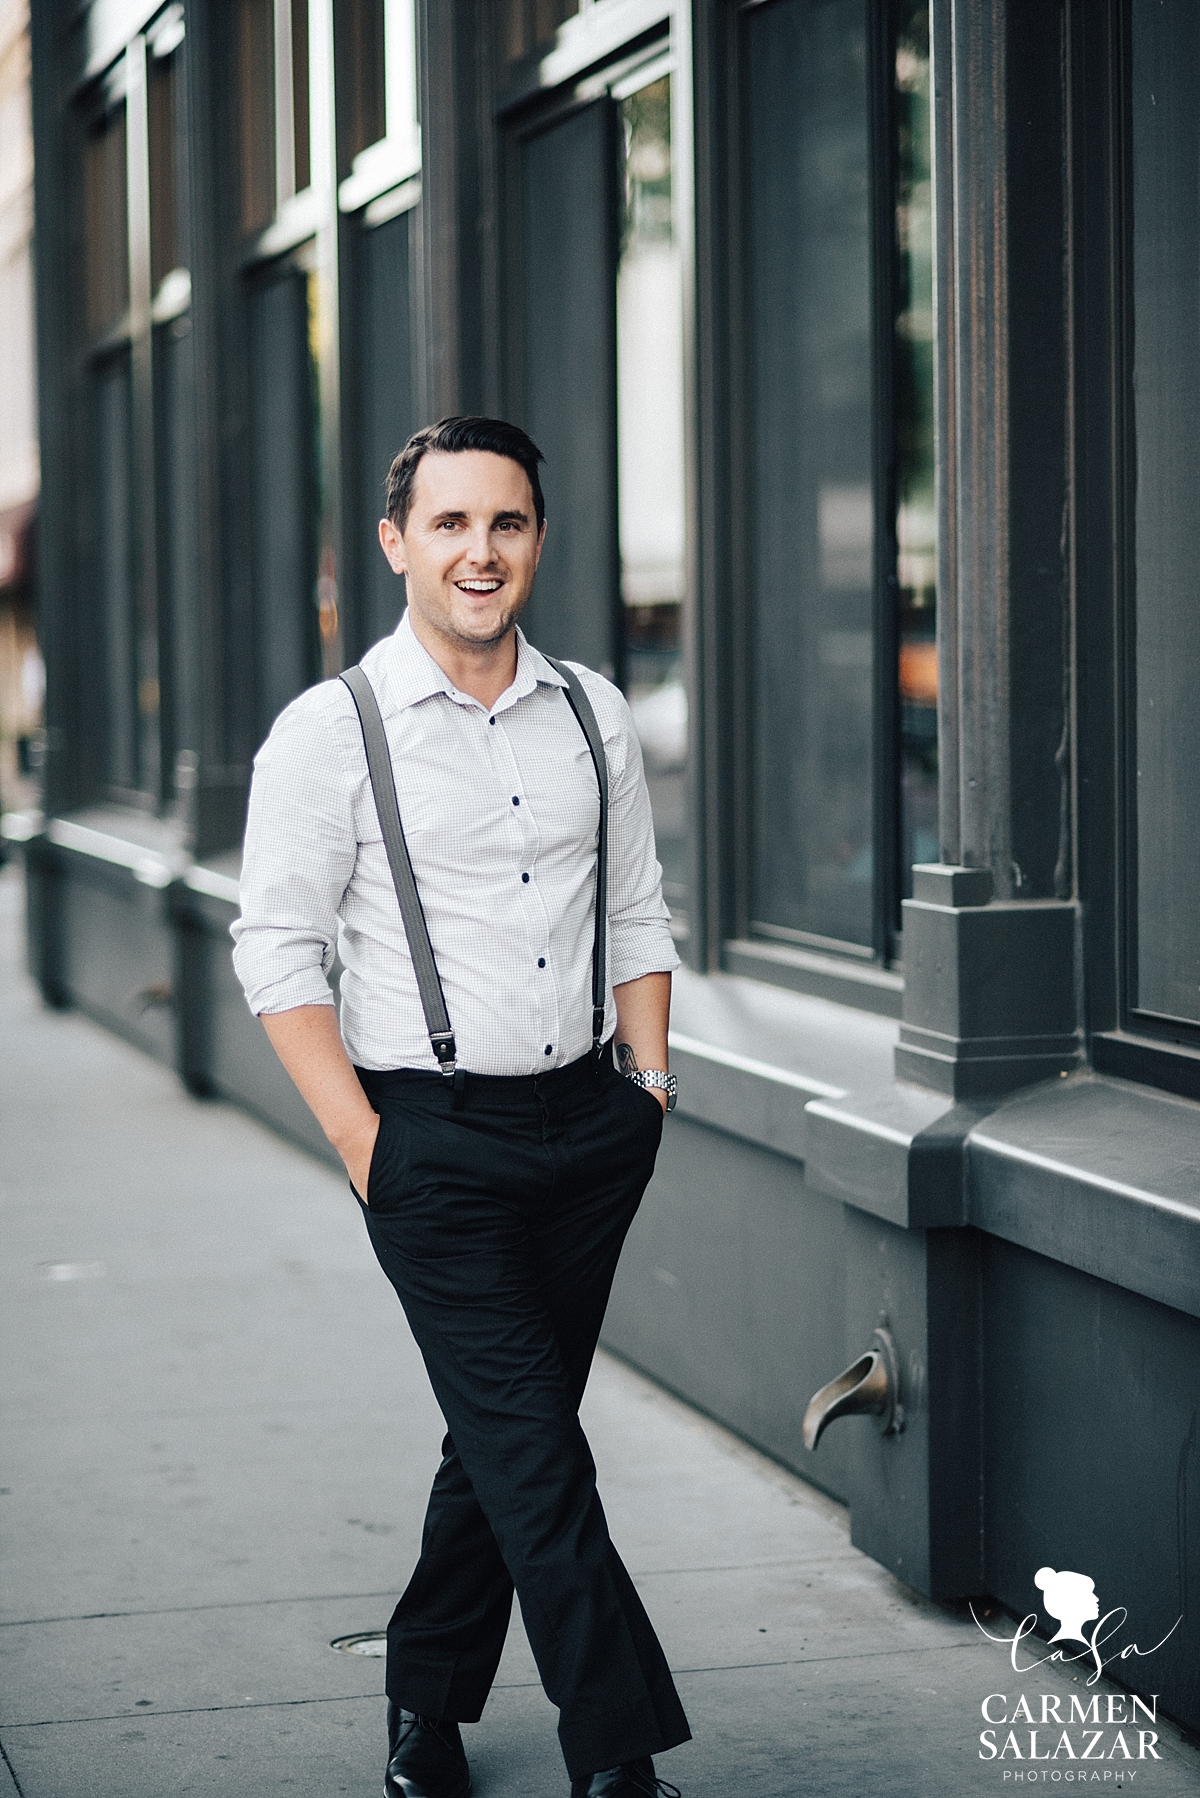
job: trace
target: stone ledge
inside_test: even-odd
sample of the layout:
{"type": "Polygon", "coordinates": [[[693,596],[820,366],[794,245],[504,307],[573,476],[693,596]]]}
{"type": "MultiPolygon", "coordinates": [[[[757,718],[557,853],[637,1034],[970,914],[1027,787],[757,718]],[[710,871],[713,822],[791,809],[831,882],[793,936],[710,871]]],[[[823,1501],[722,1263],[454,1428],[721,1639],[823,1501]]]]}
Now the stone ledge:
{"type": "Polygon", "coordinates": [[[1200,1106],[1103,1075],[1085,1074],[1048,1083],[1005,1103],[967,1134],[967,1220],[982,1230],[1194,1316],[1200,1316],[1200,1106]]]}

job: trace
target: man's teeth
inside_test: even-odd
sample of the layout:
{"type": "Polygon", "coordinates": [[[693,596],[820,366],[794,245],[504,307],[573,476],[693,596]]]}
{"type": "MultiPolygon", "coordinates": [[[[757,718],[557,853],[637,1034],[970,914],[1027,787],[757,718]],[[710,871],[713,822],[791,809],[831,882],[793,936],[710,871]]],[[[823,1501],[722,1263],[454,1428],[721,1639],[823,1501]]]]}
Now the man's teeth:
{"type": "Polygon", "coordinates": [[[457,583],[461,590],[485,593],[497,591],[502,583],[498,580],[484,580],[482,581],[461,581],[457,583]]]}

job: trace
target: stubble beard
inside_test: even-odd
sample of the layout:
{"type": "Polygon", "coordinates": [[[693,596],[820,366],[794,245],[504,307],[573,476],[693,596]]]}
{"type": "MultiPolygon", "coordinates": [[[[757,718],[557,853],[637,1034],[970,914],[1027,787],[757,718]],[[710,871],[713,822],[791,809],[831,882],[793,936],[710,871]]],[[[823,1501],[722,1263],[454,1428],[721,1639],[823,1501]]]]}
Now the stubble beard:
{"type": "Polygon", "coordinates": [[[454,618],[452,601],[446,605],[436,604],[432,606],[426,604],[417,608],[419,614],[430,627],[459,650],[486,650],[497,646],[511,635],[531,596],[527,592],[518,603],[511,604],[501,615],[494,628],[486,635],[465,632],[459,629],[454,618]]]}

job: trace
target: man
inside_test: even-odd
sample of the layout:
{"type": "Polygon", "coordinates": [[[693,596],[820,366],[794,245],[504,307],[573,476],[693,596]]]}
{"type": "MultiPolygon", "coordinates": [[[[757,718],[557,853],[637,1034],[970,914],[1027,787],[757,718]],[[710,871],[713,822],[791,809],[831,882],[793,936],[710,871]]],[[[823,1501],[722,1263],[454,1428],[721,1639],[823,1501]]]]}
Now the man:
{"type": "Polygon", "coordinates": [[[396,631],[362,660],[382,714],[399,811],[457,1050],[455,1077],[439,1072],[389,866],[355,700],[341,679],[310,689],[284,711],[255,761],[234,959],[252,1009],[346,1167],[376,1254],[404,1307],[448,1427],[417,1566],[388,1627],[389,1756],[384,1791],[396,1798],[461,1798],[472,1789],[458,1724],[479,1719],[504,1644],[514,1585],[545,1689],[560,1711],[559,1733],[574,1798],[625,1798],[662,1791],[651,1758],[690,1736],[660,1645],[608,1532],[578,1411],[621,1246],[654,1165],[668,1093],[667,1035],[673,951],[638,744],[623,696],[594,672],[572,666],[600,729],[609,790],[604,1053],[593,1054],[592,963],[600,772],[563,674],[528,644],[516,623],[530,595],[546,529],[535,445],[502,421],[458,417],[417,433],[392,464],[379,540],[392,569],[406,579],[408,608],[396,631]],[[340,1030],[326,978],[338,948],[343,962],[340,1030]]]}

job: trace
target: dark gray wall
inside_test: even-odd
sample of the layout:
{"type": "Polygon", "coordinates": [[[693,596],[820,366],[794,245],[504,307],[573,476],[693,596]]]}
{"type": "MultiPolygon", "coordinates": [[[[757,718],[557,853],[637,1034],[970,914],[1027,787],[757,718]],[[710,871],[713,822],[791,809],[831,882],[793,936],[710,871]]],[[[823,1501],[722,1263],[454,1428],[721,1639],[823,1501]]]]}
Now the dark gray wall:
{"type": "Polygon", "coordinates": [[[1134,1641],[1149,1651],[1183,1618],[1169,1641],[1149,1659],[1118,1662],[1108,1672],[1137,1690],[1159,1692],[1164,1710],[1194,1722],[1200,1711],[1200,1320],[991,1237],[982,1238],[985,1587],[1022,1615],[1040,1606],[1032,1575],[1045,1564],[1085,1572],[1094,1578],[1102,1615],[1123,1605],[1129,1612],[1108,1652],[1134,1641]]]}

